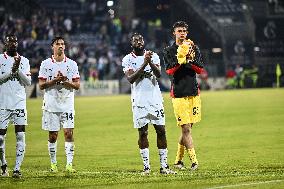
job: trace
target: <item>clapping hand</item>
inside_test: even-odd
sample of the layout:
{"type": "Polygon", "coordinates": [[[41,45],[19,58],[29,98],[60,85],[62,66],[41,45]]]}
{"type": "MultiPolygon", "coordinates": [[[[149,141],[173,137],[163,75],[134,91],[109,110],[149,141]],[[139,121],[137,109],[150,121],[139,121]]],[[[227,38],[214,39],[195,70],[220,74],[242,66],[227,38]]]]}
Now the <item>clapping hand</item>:
{"type": "Polygon", "coordinates": [[[63,75],[59,70],[58,73],[56,77],[55,76],[55,81],[58,82],[63,82],[67,80],[67,76],[63,76],[63,75]]]}
{"type": "Polygon", "coordinates": [[[151,61],[151,60],[153,53],[152,51],[146,51],[144,58],[145,62],[147,62],[148,65],[151,61]]]}
{"type": "Polygon", "coordinates": [[[12,73],[15,73],[18,69],[21,61],[21,57],[19,56],[14,56],[14,59],[15,61],[12,68],[12,73]]]}

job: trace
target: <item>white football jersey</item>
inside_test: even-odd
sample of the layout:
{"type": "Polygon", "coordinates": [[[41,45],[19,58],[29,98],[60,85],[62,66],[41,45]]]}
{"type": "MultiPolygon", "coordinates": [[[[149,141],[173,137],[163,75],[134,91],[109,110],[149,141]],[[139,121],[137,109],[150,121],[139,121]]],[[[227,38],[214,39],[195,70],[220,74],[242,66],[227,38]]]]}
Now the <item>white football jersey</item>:
{"type": "MultiPolygon", "coordinates": [[[[22,81],[19,76],[19,74],[16,74],[12,75],[12,68],[15,61],[14,58],[9,56],[5,53],[4,54],[0,54],[0,109],[7,109],[11,110],[20,109],[26,109],[26,98],[25,85],[22,81]]],[[[19,67],[18,72],[24,75],[30,83],[31,79],[29,60],[25,57],[21,56],[20,66],[19,67]]]]}
{"type": "MultiPolygon", "coordinates": [[[[144,72],[139,79],[134,82],[131,86],[131,95],[132,105],[137,106],[141,106],[143,107],[154,104],[161,104],[163,103],[163,99],[161,93],[157,80],[150,66],[151,65],[147,65],[144,70],[144,72]]],[[[132,52],[124,57],[122,61],[122,65],[124,73],[125,71],[131,70],[135,71],[141,67],[144,62],[144,55],[142,56],[137,56],[132,52]]],[[[153,53],[152,59],[151,59],[154,64],[160,66],[160,61],[159,56],[155,53],[153,53]]]]}
{"type": "MultiPolygon", "coordinates": [[[[65,112],[74,111],[74,89],[70,89],[66,87],[62,84],[59,83],[55,85],[44,90],[44,92],[43,109],[50,112],[65,112]]],[[[41,63],[39,74],[39,79],[42,79],[48,81],[53,80],[57,75],[59,71],[65,76],[67,76],[68,80],[71,81],[75,79],[80,79],[77,63],[74,61],[66,57],[63,58],[65,59],[61,62],[56,62],[54,58],[52,57],[45,60],[41,63]]]]}

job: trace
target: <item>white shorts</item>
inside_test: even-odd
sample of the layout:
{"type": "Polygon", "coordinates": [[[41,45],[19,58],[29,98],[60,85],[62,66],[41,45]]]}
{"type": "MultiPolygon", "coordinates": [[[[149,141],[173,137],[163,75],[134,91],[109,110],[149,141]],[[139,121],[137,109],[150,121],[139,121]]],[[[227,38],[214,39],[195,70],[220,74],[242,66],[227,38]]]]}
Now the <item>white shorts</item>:
{"type": "Polygon", "coordinates": [[[58,131],[62,128],[74,128],[74,119],[75,113],[74,111],[70,112],[51,112],[44,110],[43,109],[42,124],[42,128],[43,130],[52,131],[58,131]]]}
{"type": "Polygon", "coordinates": [[[10,121],[12,121],[14,125],[27,125],[27,113],[26,109],[18,109],[14,110],[4,109],[0,109],[0,129],[7,129],[10,121]]]}
{"type": "Polygon", "coordinates": [[[158,104],[156,105],[150,105],[142,107],[140,106],[132,106],[133,116],[134,128],[141,128],[147,124],[150,123],[157,125],[165,125],[165,119],[164,108],[162,104],[158,104]]]}

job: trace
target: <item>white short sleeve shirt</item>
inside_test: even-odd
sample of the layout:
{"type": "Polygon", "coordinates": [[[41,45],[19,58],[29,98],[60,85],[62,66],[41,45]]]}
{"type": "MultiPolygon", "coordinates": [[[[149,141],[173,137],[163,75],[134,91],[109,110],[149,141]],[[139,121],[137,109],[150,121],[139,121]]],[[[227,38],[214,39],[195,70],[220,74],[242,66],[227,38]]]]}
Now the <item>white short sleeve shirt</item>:
{"type": "MultiPolygon", "coordinates": [[[[150,66],[148,65],[144,68],[144,72],[138,80],[134,82],[131,86],[131,95],[132,105],[135,106],[140,106],[144,107],[150,105],[157,104],[161,104],[163,103],[163,99],[161,93],[157,80],[153,73],[150,66]]],[[[122,63],[123,71],[126,72],[126,71],[131,70],[135,71],[141,67],[144,61],[144,55],[142,56],[137,56],[133,53],[130,53],[123,58],[122,63]]],[[[154,64],[160,66],[160,61],[159,56],[155,53],[153,53],[152,59],[151,59],[154,64]]]]}
{"type": "MultiPolygon", "coordinates": [[[[7,109],[11,110],[20,109],[26,109],[26,97],[25,86],[20,80],[18,75],[11,75],[14,62],[15,62],[14,57],[10,57],[5,52],[4,54],[0,54],[0,78],[5,75],[9,75],[10,76],[5,79],[0,81],[0,109],[7,109]]],[[[19,71],[28,76],[29,80],[31,75],[30,70],[29,60],[21,55],[20,67],[19,65],[19,71]]]]}
{"type": "MultiPolygon", "coordinates": [[[[50,112],[67,112],[74,111],[74,89],[70,89],[66,87],[63,84],[59,83],[55,85],[44,90],[44,92],[43,109],[50,112]]],[[[41,79],[49,81],[55,78],[57,75],[59,71],[70,80],[79,79],[80,77],[77,64],[76,62],[66,57],[64,59],[62,62],[56,62],[54,58],[52,57],[45,60],[41,63],[39,74],[39,79],[41,79]]]]}

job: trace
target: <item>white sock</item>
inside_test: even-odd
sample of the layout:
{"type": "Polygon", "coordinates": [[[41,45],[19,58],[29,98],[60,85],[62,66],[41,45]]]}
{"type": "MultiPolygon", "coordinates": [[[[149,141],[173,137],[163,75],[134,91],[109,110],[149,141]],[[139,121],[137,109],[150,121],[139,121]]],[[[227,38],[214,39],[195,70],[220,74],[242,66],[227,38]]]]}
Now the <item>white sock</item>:
{"type": "Polygon", "coordinates": [[[166,149],[158,149],[160,157],[160,164],[162,168],[164,168],[168,167],[167,160],[167,156],[168,150],[166,149]]]}
{"type": "Polygon", "coordinates": [[[0,135],[0,164],[1,166],[7,164],[7,162],[5,156],[5,139],[6,135],[0,135]]]}
{"type": "Polygon", "coordinates": [[[65,149],[67,161],[67,165],[70,164],[72,164],[74,153],[74,142],[65,142],[65,149]]]}
{"type": "Polygon", "coordinates": [[[57,148],[57,141],[54,143],[50,143],[48,140],[48,149],[51,162],[51,163],[55,164],[54,163],[56,164],[57,162],[56,158],[57,148]]]}
{"type": "Polygon", "coordinates": [[[150,164],[149,153],[149,149],[147,148],[143,149],[140,149],[140,152],[144,167],[145,170],[147,168],[150,169],[150,164]]]}
{"type": "Polygon", "coordinates": [[[25,150],[25,145],[26,147],[25,140],[25,132],[17,132],[16,135],[16,159],[14,171],[16,170],[20,170],[20,167],[24,158],[25,150]]]}

